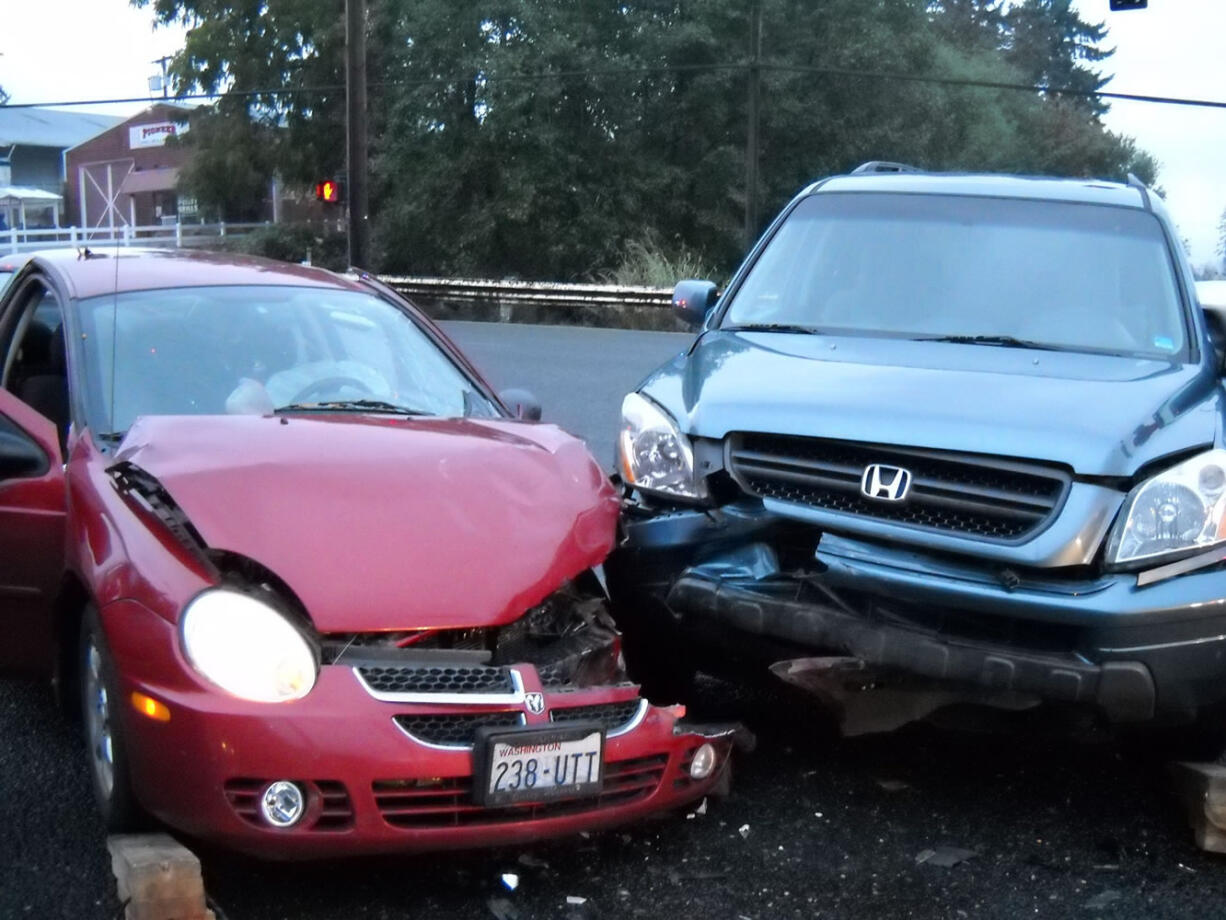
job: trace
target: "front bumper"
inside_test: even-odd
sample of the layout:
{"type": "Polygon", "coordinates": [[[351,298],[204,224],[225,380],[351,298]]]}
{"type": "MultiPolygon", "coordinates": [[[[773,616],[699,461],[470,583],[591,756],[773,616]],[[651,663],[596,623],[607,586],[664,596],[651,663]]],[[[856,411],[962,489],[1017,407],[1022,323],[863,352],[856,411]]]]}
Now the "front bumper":
{"type": "Polygon", "coordinates": [[[644,591],[659,598],[673,616],[667,628],[705,646],[742,647],[751,637],[770,642],[769,658],[821,653],[852,657],[874,668],[982,690],[1095,706],[1113,723],[1186,722],[1204,708],[1226,700],[1226,570],[1208,569],[1138,588],[1135,573],[1076,578],[1004,570],[976,561],[934,556],[895,546],[814,533],[803,559],[781,541],[777,517],[745,505],[721,512],[683,511],[625,516],[623,544],[607,567],[615,597],[644,591]]]}
{"type": "MultiPolygon", "coordinates": [[[[252,704],[210,691],[161,659],[150,668],[148,650],[173,641],[173,627],[142,608],[123,602],[103,610],[110,636],[143,634],[138,644],[112,640],[125,701],[133,690],[153,696],[170,708],[170,721],[156,722],[122,706],[134,789],[141,804],[157,818],[188,835],[267,859],[294,859],[514,845],[622,824],[680,807],[703,796],[728,790],[731,747],[750,738],[740,727],[687,724],[682,709],[641,705],[630,722],[608,735],[605,746],[605,783],[600,796],[493,808],[477,805],[472,794],[473,751],[462,744],[431,744],[414,738],[394,718],[506,711],[506,704],[400,703],[375,698],[349,665],[323,666],[316,687],[304,699],[288,704],[252,704]],[[305,817],[291,829],[274,829],[259,816],[258,798],[271,782],[285,779],[299,784],[308,794],[305,817]],[[690,778],[689,762],[698,746],[709,740],[717,750],[717,766],[703,781],[690,778]]],[[[550,692],[531,665],[516,665],[522,722],[527,727],[553,728],[552,711],[628,701],[638,695],[634,684],[550,692]],[[533,714],[522,698],[533,691],[543,694],[544,710],[533,714]]]]}

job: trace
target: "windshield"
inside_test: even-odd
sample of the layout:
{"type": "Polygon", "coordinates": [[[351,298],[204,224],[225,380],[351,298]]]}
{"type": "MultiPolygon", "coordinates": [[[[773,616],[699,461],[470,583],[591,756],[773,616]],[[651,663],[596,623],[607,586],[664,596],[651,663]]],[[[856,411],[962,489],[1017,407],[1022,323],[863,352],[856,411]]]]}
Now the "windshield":
{"type": "Polygon", "coordinates": [[[769,324],[800,325],[823,332],[922,338],[980,338],[987,344],[1051,347],[1170,358],[1185,351],[1185,327],[1177,285],[1162,228],[1154,216],[1138,209],[1041,201],[935,195],[821,193],[803,200],[780,227],[737,291],[720,325],[724,327],[769,324]]]}
{"type": "Polygon", "coordinates": [[[267,413],[291,407],[296,411],[369,411],[444,416],[497,416],[496,408],[406,314],[387,302],[365,293],[322,288],[266,286],[226,286],[143,291],[87,299],[80,303],[91,426],[101,433],[121,433],[141,415],[267,413]]]}

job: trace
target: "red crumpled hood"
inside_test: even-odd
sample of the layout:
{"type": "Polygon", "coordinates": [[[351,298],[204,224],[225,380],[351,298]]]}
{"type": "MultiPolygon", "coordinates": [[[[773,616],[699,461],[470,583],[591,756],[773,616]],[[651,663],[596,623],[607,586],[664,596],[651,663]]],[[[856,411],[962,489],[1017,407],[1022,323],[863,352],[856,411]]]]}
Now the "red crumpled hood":
{"type": "Polygon", "coordinates": [[[132,426],[115,459],[134,463],[158,479],[174,498],[209,547],[242,554],[273,570],[297,595],[322,633],[430,627],[479,627],[511,622],[571,577],[603,560],[613,545],[618,507],[614,490],[582,442],[551,426],[495,421],[362,417],[286,418],[237,416],[145,417],[132,426]]]}

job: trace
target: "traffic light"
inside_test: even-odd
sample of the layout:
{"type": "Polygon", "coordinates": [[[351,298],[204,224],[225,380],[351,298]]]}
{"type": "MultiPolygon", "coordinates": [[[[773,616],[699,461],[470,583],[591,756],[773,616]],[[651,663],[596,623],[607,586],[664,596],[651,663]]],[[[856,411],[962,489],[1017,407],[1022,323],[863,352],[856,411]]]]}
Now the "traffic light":
{"type": "Polygon", "coordinates": [[[317,200],[329,203],[339,203],[341,200],[341,187],[339,182],[334,179],[329,179],[317,183],[315,187],[315,196],[317,200]]]}
{"type": "Polygon", "coordinates": [[[1110,0],[1110,9],[1113,11],[1121,11],[1147,8],[1147,0],[1110,0]]]}

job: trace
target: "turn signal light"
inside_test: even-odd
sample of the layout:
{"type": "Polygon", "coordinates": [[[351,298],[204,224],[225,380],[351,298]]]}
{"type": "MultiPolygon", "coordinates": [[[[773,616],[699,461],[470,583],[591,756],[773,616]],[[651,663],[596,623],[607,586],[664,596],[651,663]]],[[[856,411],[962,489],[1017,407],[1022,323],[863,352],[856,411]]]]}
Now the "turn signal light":
{"type": "Polygon", "coordinates": [[[172,716],[167,706],[151,697],[139,692],[132,692],[131,697],[132,706],[140,713],[156,721],[163,722],[168,722],[172,716]]]}

